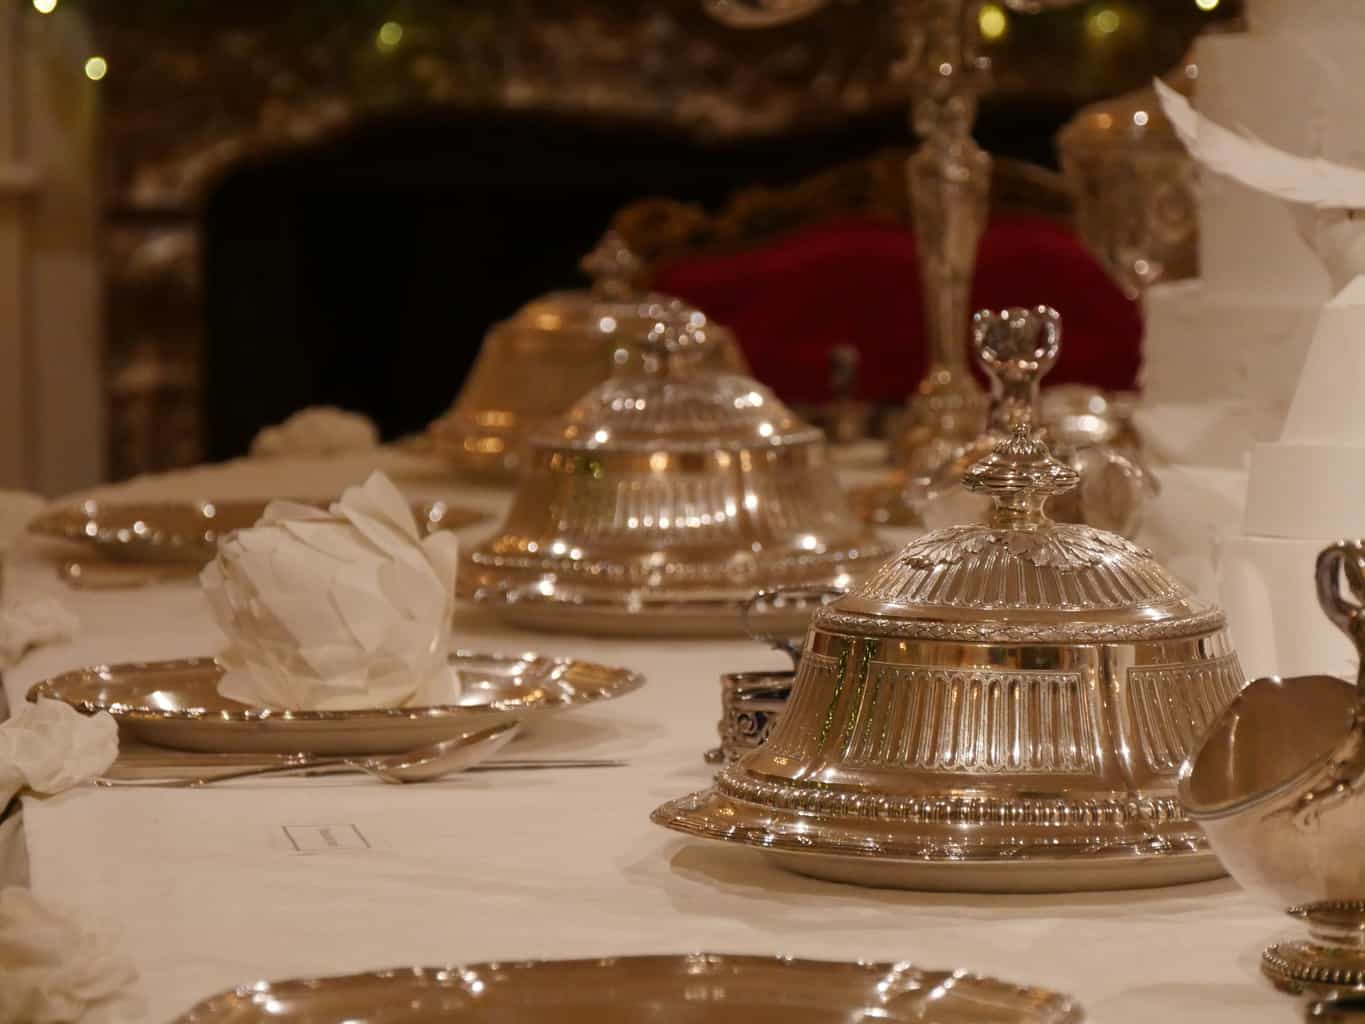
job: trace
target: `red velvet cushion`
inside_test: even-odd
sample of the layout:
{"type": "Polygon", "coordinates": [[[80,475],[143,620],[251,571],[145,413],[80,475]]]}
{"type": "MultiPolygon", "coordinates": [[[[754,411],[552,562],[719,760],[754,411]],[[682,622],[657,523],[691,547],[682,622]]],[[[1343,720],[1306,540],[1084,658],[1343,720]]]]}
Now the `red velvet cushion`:
{"type": "MultiPolygon", "coordinates": [[[[691,259],[664,268],[655,283],[658,290],[683,297],[735,331],[756,375],[788,401],[810,402],[828,398],[828,351],[837,344],[851,343],[862,355],[858,397],[891,403],[903,400],[919,380],[925,365],[924,320],[916,238],[901,227],[865,220],[844,220],[808,228],[749,251],[691,259]]],[[[981,243],[971,308],[1047,304],[1063,314],[1063,351],[1047,383],[1079,382],[1109,389],[1133,389],[1140,362],[1142,323],[1138,305],[1126,298],[1076,236],[1053,221],[1019,215],[999,215],[992,220],[981,243]]]]}

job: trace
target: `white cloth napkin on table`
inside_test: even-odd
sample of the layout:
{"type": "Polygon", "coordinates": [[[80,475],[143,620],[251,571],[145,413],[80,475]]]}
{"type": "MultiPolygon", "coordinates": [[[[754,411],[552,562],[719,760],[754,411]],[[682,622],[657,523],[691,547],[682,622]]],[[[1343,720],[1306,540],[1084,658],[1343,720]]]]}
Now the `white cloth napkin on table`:
{"type": "MultiPolygon", "coordinates": [[[[0,891],[0,1024],[62,1024],[75,1021],[110,1022],[137,1019],[141,1002],[133,989],[138,976],[130,960],[118,954],[114,938],[75,915],[40,903],[24,887],[10,886],[0,891]]],[[[23,789],[39,795],[53,795],[104,773],[118,755],[117,723],[105,711],[89,717],[56,700],[42,700],[23,706],[0,726],[0,810],[23,789]]]]}
{"type": "Polygon", "coordinates": [[[280,424],[262,429],[250,444],[250,455],[254,457],[323,456],[374,449],[380,444],[377,426],[366,416],[329,406],[317,406],[302,410],[280,424]]]}
{"type": "Polygon", "coordinates": [[[53,598],[41,598],[0,607],[0,670],[13,665],[31,648],[71,640],[79,624],[77,617],[59,601],[53,598]]]}
{"type": "Polygon", "coordinates": [[[217,556],[199,577],[210,605],[231,646],[218,658],[227,670],[219,688],[222,695],[249,705],[285,709],[343,710],[452,702],[459,686],[448,664],[458,546],[454,534],[443,530],[422,538],[409,503],[382,473],[374,473],[363,486],[349,488],[327,512],[282,501],[270,504],[258,525],[222,539],[217,556]]]}
{"type": "Polygon", "coordinates": [[[18,707],[11,718],[0,724],[0,810],[24,788],[40,795],[55,794],[101,774],[113,763],[118,753],[117,723],[106,711],[87,717],[61,701],[45,699],[18,707]]]}
{"type": "Polygon", "coordinates": [[[46,505],[45,499],[38,495],[26,491],[0,490],[0,555],[8,548],[29,523],[46,505]]]}
{"type": "Polygon", "coordinates": [[[79,1021],[89,1024],[109,1024],[140,1019],[144,1008],[137,986],[138,976],[133,961],[119,951],[115,933],[92,926],[76,913],[57,909],[35,899],[29,890],[14,885],[0,891],[0,1024],[64,1024],[79,1021]]]}

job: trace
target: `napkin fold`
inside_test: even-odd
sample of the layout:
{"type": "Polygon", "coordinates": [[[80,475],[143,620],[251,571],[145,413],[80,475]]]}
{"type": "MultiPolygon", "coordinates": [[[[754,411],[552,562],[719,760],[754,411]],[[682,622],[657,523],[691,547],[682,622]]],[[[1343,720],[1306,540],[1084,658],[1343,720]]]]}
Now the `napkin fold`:
{"type": "Polygon", "coordinates": [[[39,902],[28,889],[15,886],[0,890],[0,1024],[62,1024],[79,1021],[89,1024],[108,1024],[139,1019],[145,1009],[137,989],[138,974],[132,961],[119,951],[115,934],[92,926],[73,913],[39,902]]]}
{"type": "Polygon", "coordinates": [[[42,598],[0,607],[0,669],[14,664],[29,650],[35,647],[62,642],[72,638],[79,624],[77,617],[59,601],[53,598],[42,598]]]}
{"type": "Polygon", "coordinates": [[[46,500],[40,496],[29,492],[9,490],[0,490],[0,553],[4,552],[13,542],[29,523],[46,506],[46,500]]]}
{"type": "Polygon", "coordinates": [[[281,709],[345,710],[452,702],[459,684],[448,663],[458,548],[454,534],[443,530],[422,538],[410,505],[388,478],[377,471],[361,486],[349,488],[327,511],[286,502],[271,503],[258,525],[220,540],[217,558],[201,573],[201,585],[230,645],[218,658],[227,671],[219,687],[221,695],[248,705],[281,709]]]}
{"type": "Polygon", "coordinates": [[[321,456],[374,449],[380,444],[377,426],[366,416],[330,406],[316,406],[307,408],[293,415],[280,424],[262,429],[250,444],[250,455],[254,457],[321,456]]]}
{"type": "Polygon", "coordinates": [[[86,716],[61,701],[42,699],[36,702],[22,704],[9,719],[0,724],[0,809],[4,808],[14,796],[24,789],[43,795],[55,794],[102,774],[113,763],[118,753],[117,723],[106,711],[86,716]]]}

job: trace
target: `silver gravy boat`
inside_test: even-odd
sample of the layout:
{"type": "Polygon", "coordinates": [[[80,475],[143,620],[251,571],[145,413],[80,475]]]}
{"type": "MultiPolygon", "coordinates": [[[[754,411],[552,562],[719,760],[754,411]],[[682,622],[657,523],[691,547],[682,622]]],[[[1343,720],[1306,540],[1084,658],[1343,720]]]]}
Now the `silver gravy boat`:
{"type": "Polygon", "coordinates": [[[1203,827],[1214,850],[1231,875],[1256,898],[1283,908],[1307,926],[1308,938],[1269,946],[1262,955],[1262,970],[1281,990],[1340,996],[1365,993],[1365,540],[1339,542],[1322,551],[1315,566],[1319,602],[1330,620],[1344,630],[1364,656],[1357,686],[1329,676],[1259,679],[1250,684],[1219,717],[1179,773],[1179,800],[1191,818],[1203,827]]]}

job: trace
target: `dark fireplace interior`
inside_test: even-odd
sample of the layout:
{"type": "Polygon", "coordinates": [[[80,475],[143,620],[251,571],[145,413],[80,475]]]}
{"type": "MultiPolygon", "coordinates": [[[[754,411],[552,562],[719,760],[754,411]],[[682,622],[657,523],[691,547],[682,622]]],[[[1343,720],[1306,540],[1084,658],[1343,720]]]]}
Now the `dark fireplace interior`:
{"type": "MultiPolygon", "coordinates": [[[[844,124],[834,131],[714,144],[633,124],[612,124],[534,114],[459,115],[437,110],[373,119],[336,141],[233,170],[205,205],[204,241],[206,328],[204,408],[205,454],[213,460],[242,454],[258,429],[310,404],[334,404],[368,414],[387,440],[420,430],[450,404],[489,326],[545,290],[582,285],[576,265],[618,208],[639,197],[660,196],[717,206],[741,184],[781,185],[910,139],[903,115],[882,115],[844,124]]],[[[1063,107],[984,110],[978,133],[983,145],[998,154],[1052,165],[1050,138],[1071,112],[1063,107]]]]}

